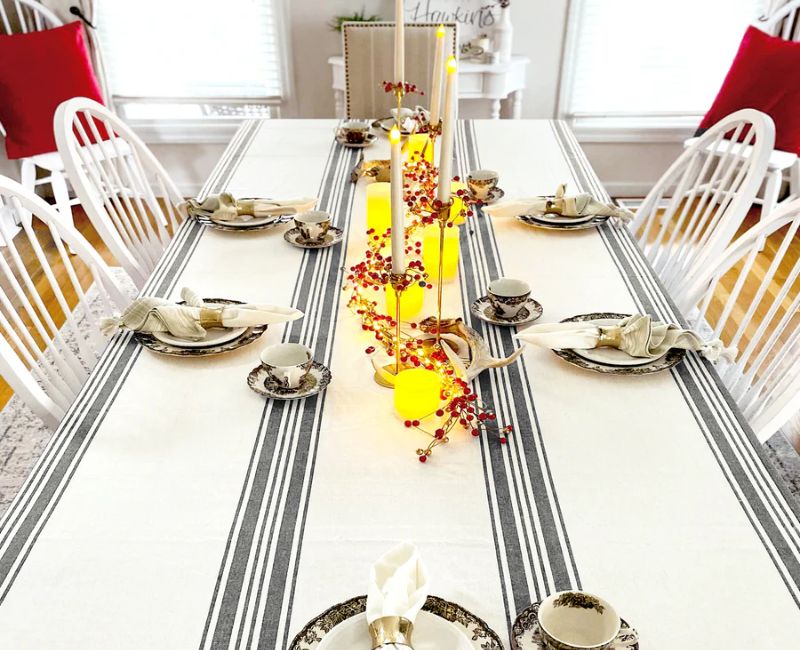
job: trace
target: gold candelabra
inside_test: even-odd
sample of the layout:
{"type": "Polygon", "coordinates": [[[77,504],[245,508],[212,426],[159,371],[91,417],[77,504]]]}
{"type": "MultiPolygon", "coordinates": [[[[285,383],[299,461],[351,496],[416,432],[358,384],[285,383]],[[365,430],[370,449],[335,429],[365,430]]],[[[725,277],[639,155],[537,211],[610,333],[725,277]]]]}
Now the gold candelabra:
{"type": "Polygon", "coordinates": [[[451,221],[451,209],[453,205],[452,197],[449,201],[438,206],[437,218],[437,222],[439,230],[439,254],[437,280],[437,311],[436,344],[440,345],[441,316],[442,312],[443,276],[444,244],[445,240],[445,229],[451,221]]]}
{"type": "Polygon", "coordinates": [[[387,374],[395,378],[402,369],[401,358],[401,351],[402,347],[401,338],[401,301],[403,292],[408,288],[408,278],[406,273],[397,274],[393,273],[389,277],[389,281],[395,296],[395,318],[394,363],[382,367],[385,374],[375,373],[374,378],[379,385],[391,388],[394,384],[388,380],[387,374]]]}

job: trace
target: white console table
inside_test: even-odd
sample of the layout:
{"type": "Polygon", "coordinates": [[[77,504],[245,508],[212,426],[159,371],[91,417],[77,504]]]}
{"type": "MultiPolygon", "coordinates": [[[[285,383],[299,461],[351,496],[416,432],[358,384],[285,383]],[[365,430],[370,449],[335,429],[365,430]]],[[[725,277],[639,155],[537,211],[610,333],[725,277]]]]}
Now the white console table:
{"type": "MultiPolygon", "coordinates": [[[[462,60],[459,64],[459,75],[458,86],[460,99],[490,99],[490,115],[492,119],[500,119],[501,100],[510,99],[512,118],[517,119],[521,118],[523,93],[526,82],[526,69],[531,59],[524,56],[513,56],[511,61],[504,63],[480,63],[462,60]]],[[[328,61],[332,68],[333,86],[337,118],[345,118],[345,100],[346,84],[344,60],[343,56],[330,57],[328,61]]]]}

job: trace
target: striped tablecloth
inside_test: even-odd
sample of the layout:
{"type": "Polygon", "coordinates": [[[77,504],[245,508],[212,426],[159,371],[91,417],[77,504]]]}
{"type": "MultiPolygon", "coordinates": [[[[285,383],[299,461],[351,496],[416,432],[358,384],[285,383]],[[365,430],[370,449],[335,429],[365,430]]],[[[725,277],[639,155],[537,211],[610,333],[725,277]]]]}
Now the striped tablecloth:
{"type": "MultiPolygon", "coordinates": [[[[309,619],[329,606],[364,592],[370,563],[398,539],[416,540],[431,571],[434,594],[459,603],[483,618],[505,638],[518,610],[554,590],[578,586],[605,596],[640,631],[642,648],[792,649],[800,644],[800,534],[797,509],[774,482],[756,442],[709,366],[692,353],[673,371],[646,377],[604,377],[570,366],[548,351],[529,349],[520,363],[480,376],[479,393],[515,431],[505,446],[490,438],[457,435],[424,466],[415,460],[422,436],[403,427],[393,414],[391,392],[375,386],[364,348],[370,343],[342,299],[343,268],[363,254],[365,235],[365,188],[348,182],[357,154],[332,143],[332,121],[267,121],[245,123],[205,187],[211,193],[226,188],[238,196],[319,194],[320,204],[348,234],[342,246],[307,252],[289,246],[278,231],[247,234],[220,232],[185,223],[147,286],[146,293],[173,298],[186,285],[206,295],[295,305],[307,316],[285,328],[272,326],[259,344],[210,359],[165,358],[142,349],[126,334],[117,334],[0,527],[0,647],[17,649],[158,648],[282,648],[309,619]],[[263,345],[282,340],[306,342],[335,378],[325,395],[297,402],[266,402],[247,388],[245,379],[263,345]]],[[[646,312],[667,320],[680,319],[625,230],[608,227],[566,234],[535,231],[513,220],[490,221],[481,216],[462,229],[460,278],[445,288],[445,314],[464,317],[486,337],[496,357],[514,349],[511,330],[486,327],[465,309],[493,277],[504,274],[528,280],[548,322],[589,311],[646,312]]],[[[550,193],[560,184],[605,195],[580,149],[564,124],[547,121],[465,121],[457,129],[457,169],[495,168],[508,197],[550,193]]],[[[384,140],[367,157],[388,157],[384,140]]]]}

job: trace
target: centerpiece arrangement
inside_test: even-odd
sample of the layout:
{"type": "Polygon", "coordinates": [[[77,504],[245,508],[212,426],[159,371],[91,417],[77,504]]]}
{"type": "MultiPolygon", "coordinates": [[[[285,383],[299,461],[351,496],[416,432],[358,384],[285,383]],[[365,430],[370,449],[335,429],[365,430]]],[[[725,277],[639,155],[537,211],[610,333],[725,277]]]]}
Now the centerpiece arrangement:
{"type": "Polygon", "coordinates": [[[363,330],[373,333],[376,342],[365,349],[375,368],[375,380],[381,385],[394,388],[394,406],[407,427],[417,429],[431,436],[428,444],[415,450],[420,462],[426,462],[437,446],[447,443],[457,426],[477,437],[483,432],[492,432],[504,444],[513,427],[500,425],[495,414],[481,400],[469,383],[485,368],[505,366],[519,358],[520,350],[506,359],[492,359],[486,342],[460,319],[442,318],[442,295],[445,281],[457,274],[459,225],[472,216],[475,200],[469,196],[459,177],[453,175],[453,161],[457,94],[456,89],[457,67],[455,57],[445,57],[445,27],[438,27],[429,111],[417,112],[417,123],[405,148],[412,153],[404,160],[400,126],[404,94],[417,88],[405,80],[404,57],[403,0],[396,0],[394,82],[383,82],[385,92],[393,92],[397,98],[396,123],[390,133],[391,159],[389,187],[370,186],[376,190],[368,193],[368,245],[363,258],[349,268],[344,289],[349,292],[348,306],[359,316],[363,330]],[[436,315],[418,321],[412,320],[422,308],[424,292],[436,286],[436,315]],[[377,207],[381,192],[389,208],[389,219],[379,219],[377,207]],[[438,168],[434,164],[437,140],[440,147],[438,168]]]}

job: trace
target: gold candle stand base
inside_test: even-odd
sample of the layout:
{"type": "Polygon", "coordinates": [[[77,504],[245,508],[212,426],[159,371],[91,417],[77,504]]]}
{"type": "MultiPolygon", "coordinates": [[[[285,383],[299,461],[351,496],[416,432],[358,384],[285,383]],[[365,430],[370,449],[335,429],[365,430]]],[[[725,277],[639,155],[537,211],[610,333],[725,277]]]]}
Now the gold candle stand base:
{"type": "Polygon", "coordinates": [[[395,293],[396,310],[395,317],[396,324],[395,337],[395,347],[394,351],[395,361],[382,367],[383,374],[376,371],[373,378],[378,385],[389,388],[394,388],[393,378],[397,376],[404,367],[400,360],[401,344],[401,302],[402,294],[407,287],[407,279],[405,273],[397,274],[392,273],[390,276],[390,283],[395,293]]]}
{"type": "Polygon", "coordinates": [[[450,221],[451,211],[453,204],[452,197],[447,203],[442,205],[438,210],[437,221],[439,229],[439,259],[437,281],[437,293],[436,334],[436,341],[437,345],[441,344],[440,332],[441,326],[442,303],[443,281],[443,265],[444,253],[445,229],[450,221]]]}

